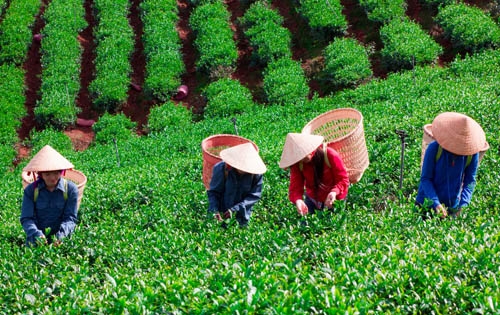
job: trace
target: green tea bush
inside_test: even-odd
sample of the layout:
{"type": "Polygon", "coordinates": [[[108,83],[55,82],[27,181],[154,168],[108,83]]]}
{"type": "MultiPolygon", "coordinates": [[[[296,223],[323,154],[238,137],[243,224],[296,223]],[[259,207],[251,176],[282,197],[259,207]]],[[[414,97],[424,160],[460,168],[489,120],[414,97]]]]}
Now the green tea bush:
{"type": "Polygon", "coordinates": [[[22,191],[20,177],[22,164],[4,174],[0,183],[0,222],[3,234],[0,276],[0,313],[11,314],[24,313],[175,314],[316,314],[495,314],[498,309],[498,254],[500,250],[499,199],[497,195],[500,176],[498,164],[498,116],[500,105],[498,94],[500,51],[491,50],[453,62],[451,68],[418,66],[412,71],[389,74],[385,80],[373,80],[355,89],[346,89],[329,97],[317,97],[301,106],[256,106],[237,117],[240,134],[256,143],[268,170],[264,176],[263,197],[255,207],[249,227],[241,230],[234,224],[225,230],[206,216],[207,196],[201,179],[203,162],[200,143],[206,136],[228,131],[231,124],[227,117],[206,119],[174,132],[165,132],[152,137],[135,137],[116,143],[121,163],[117,166],[114,144],[95,144],[82,152],[76,152],[68,159],[89,178],[79,212],[79,223],[73,236],[60,246],[24,247],[24,233],[19,223],[22,191]],[[351,107],[361,110],[370,163],[360,182],[350,186],[348,201],[337,203],[335,212],[321,212],[305,218],[309,226],[303,227],[294,205],[288,201],[289,172],[278,167],[286,133],[300,130],[307,122],[325,111],[342,107],[351,107]],[[420,157],[423,125],[432,121],[437,113],[454,110],[469,114],[480,122],[492,149],[487,152],[478,170],[478,181],[471,204],[459,219],[421,221],[413,206],[420,175],[420,157]],[[398,188],[401,143],[394,129],[406,129],[409,134],[406,145],[403,190],[398,188]]]}
{"type": "Polygon", "coordinates": [[[393,0],[389,1],[385,0],[360,0],[359,3],[362,8],[367,12],[368,19],[375,22],[379,22],[383,23],[388,22],[395,18],[400,18],[405,16],[406,6],[406,2],[403,0],[393,0]]]}
{"type": "Polygon", "coordinates": [[[269,63],[264,72],[264,89],[268,103],[282,105],[300,105],[304,103],[309,93],[309,87],[303,70],[300,63],[289,58],[285,57],[269,63]]]}
{"type": "Polygon", "coordinates": [[[203,115],[208,118],[223,117],[228,117],[239,114],[251,109],[254,105],[250,91],[237,80],[225,78],[211,83],[206,87],[202,94],[207,100],[207,104],[203,115]]]}
{"type": "Polygon", "coordinates": [[[252,57],[262,64],[266,64],[274,60],[284,57],[291,58],[291,36],[290,31],[286,28],[271,22],[262,22],[251,27],[245,31],[245,35],[249,38],[251,44],[254,49],[252,57]]]}
{"type": "Polygon", "coordinates": [[[42,149],[45,145],[49,145],[63,155],[68,152],[71,152],[73,148],[71,140],[68,136],[61,131],[49,128],[38,131],[34,130],[30,133],[30,137],[28,142],[31,147],[31,151],[33,155],[42,149]]]}
{"type": "Polygon", "coordinates": [[[0,16],[2,16],[5,8],[6,8],[7,5],[7,1],[5,0],[0,0],[0,16]]]}
{"type": "Polygon", "coordinates": [[[129,75],[132,70],[130,63],[130,58],[133,52],[134,44],[133,31],[127,18],[129,11],[130,3],[125,0],[110,1],[106,0],[96,0],[94,3],[97,24],[94,31],[96,41],[95,78],[89,85],[89,91],[93,99],[93,103],[96,108],[102,111],[115,111],[127,99],[130,80],[129,75]]]}
{"type": "Polygon", "coordinates": [[[65,90],[56,92],[44,96],[44,104],[49,104],[51,105],[43,106],[38,105],[35,109],[35,118],[38,123],[43,126],[51,126],[60,130],[67,126],[71,125],[75,122],[77,113],[79,112],[79,108],[74,106],[68,105],[68,98],[68,94],[65,90]]]}
{"type": "Polygon", "coordinates": [[[194,41],[194,45],[199,53],[199,57],[196,63],[198,69],[206,72],[214,78],[228,77],[234,70],[238,56],[236,44],[233,39],[233,31],[230,29],[229,22],[230,15],[225,6],[221,1],[215,1],[212,3],[207,3],[199,6],[194,9],[190,17],[190,25],[194,32],[196,37],[194,41]]]}
{"type": "Polygon", "coordinates": [[[12,63],[17,65],[21,65],[27,57],[27,53],[32,40],[32,27],[35,22],[35,16],[39,11],[42,4],[39,0],[12,0],[9,5],[1,21],[0,28],[0,64],[8,63],[12,63]]]}
{"type": "Polygon", "coordinates": [[[416,65],[420,65],[432,63],[436,61],[439,55],[443,52],[443,48],[430,37],[417,23],[404,19],[394,19],[380,28],[380,34],[381,39],[384,46],[381,51],[381,55],[389,69],[411,69],[416,65]]]}
{"type": "Polygon", "coordinates": [[[146,93],[163,102],[167,101],[175,92],[181,82],[180,76],[185,72],[185,67],[182,59],[180,38],[176,28],[178,10],[176,1],[147,0],[140,3],[142,21],[144,26],[143,38],[146,60],[145,93],[146,93]]]}
{"type": "Polygon", "coordinates": [[[283,19],[277,10],[273,10],[267,2],[263,1],[259,1],[252,4],[242,17],[239,20],[244,30],[245,36],[249,38],[250,43],[253,48],[252,58],[263,64],[267,63],[282,57],[287,57],[291,58],[291,34],[289,30],[282,26],[283,19]]]}
{"type": "Polygon", "coordinates": [[[41,98],[34,111],[36,120],[43,126],[49,125],[55,128],[62,129],[74,123],[80,110],[76,105],[75,101],[80,88],[79,80],[81,71],[80,64],[82,49],[77,38],[78,33],[87,26],[84,17],[85,13],[82,0],[56,0],[51,2],[44,13],[45,26],[42,31],[43,39],[41,47],[43,69],[42,74],[41,98]]]}
{"type": "Polygon", "coordinates": [[[336,34],[343,34],[347,29],[347,22],[346,17],[342,14],[343,7],[340,0],[330,0],[326,1],[312,0],[300,0],[300,5],[298,9],[299,12],[307,21],[312,30],[312,35],[320,34],[320,37],[324,38],[328,38],[336,34]]]}
{"type": "Polygon", "coordinates": [[[266,1],[257,1],[252,3],[243,16],[239,18],[239,22],[244,29],[247,29],[251,27],[265,22],[269,22],[278,25],[282,25],[284,21],[283,16],[276,10],[272,9],[271,5],[266,1]]]}
{"type": "Polygon", "coordinates": [[[181,103],[177,105],[171,101],[170,101],[150,109],[150,112],[148,116],[148,123],[147,128],[149,132],[154,134],[164,132],[177,130],[187,128],[191,124],[192,120],[192,112],[188,109],[181,103]]]}
{"type": "Polygon", "coordinates": [[[95,133],[95,142],[102,144],[108,144],[112,142],[119,141],[125,141],[130,139],[135,133],[136,123],[132,121],[122,113],[114,115],[106,113],[99,118],[99,120],[91,127],[95,133]]]}
{"type": "Polygon", "coordinates": [[[5,172],[11,168],[13,162],[16,158],[17,152],[14,145],[19,141],[17,131],[21,126],[21,120],[26,113],[24,91],[24,71],[20,68],[10,64],[4,64],[0,66],[0,92],[0,172],[5,172]]]}
{"type": "Polygon", "coordinates": [[[445,6],[451,4],[457,3],[457,0],[423,0],[422,3],[428,6],[445,6]]]}
{"type": "Polygon", "coordinates": [[[220,0],[188,0],[189,3],[193,5],[193,7],[197,7],[203,5],[211,3],[217,2],[220,0]]]}
{"type": "Polygon", "coordinates": [[[325,75],[333,84],[341,86],[350,86],[358,84],[372,76],[372,72],[367,49],[354,39],[352,38],[337,38],[325,48],[323,55],[325,59],[325,65],[324,69],[325,75]]]}
{"type": "Polygon", "coordinates": [[[0,144],[0,163],[2,163],[0,167],[0,171],[2,172],[6,172],[11,169],[11,166],[14,161],[16,157],[17,151],[11,146],[0,144]]]}
{"type": "Polygon", "coordinates": [[[24,70],[13,65],[5,64],[0,66],[0,89],[3,93],[0,93],[0,146],[6,145],[11,146],[18,141],[17,131],[21,125],[21,120],[26,113],[24,91],[24,70]]]}
{"type": "Polygon", "coordinates": [[[474,51],[480,50],[486,48],[495,48],[500,46],[500,28],[491,17],[490,17],[479,8],[462,3],[441,7],[435,18],[436,22],[442,27],[445,33],[451,40],[456,47],[474,51]]]}

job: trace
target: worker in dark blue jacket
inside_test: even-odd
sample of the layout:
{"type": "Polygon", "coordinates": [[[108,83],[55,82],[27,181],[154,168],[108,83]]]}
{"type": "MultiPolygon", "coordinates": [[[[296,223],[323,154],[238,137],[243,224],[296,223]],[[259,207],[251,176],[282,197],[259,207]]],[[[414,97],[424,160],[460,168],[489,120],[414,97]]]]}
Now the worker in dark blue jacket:
{"type": "Polygon", "coordinates": [[[254,206],[261,198],[263,182],[263,174],[267,170],[265,165],[253,144],[246,143],[225,149],[220,152],[221,161],[214,166],[209,188],[207,191],[209,206],[208,211],[219,221],[228,220],[234,216],[241,227],[247,226],[254,206]]]}
{"type": "Polygon", "coordinates": [[[452,112],[446,112],[437,116],[432,123],[432,136],[436,141],[430,143],[426,149],[422,166],[421,178],[416,200],[417,206],[427,209],[433,209],[436,214],[443,218],[449,215],[458,216],[464,207],[469,206],[476,182],[476,174],[480,158],[480,153],[486,151],[489,146],[486,140],[484,132],[478,123],[466,115],[452,112]]]}

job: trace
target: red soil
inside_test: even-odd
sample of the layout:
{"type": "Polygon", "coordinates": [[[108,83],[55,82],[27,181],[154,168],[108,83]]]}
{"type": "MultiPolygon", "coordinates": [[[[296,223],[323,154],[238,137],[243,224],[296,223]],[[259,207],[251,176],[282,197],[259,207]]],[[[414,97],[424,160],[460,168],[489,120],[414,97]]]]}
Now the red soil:
{"type": "MultiPolygon", "coordinates": [[[[37,128],[34,116],[34,108],[39,98],[38,91],[41,85],[41,66],[39,49],[40,51],[41,42],[34,39],[28,51],[27,59],[23,65],[25,73],[25,84],[26,88],[25,95],[25,105],[27,112],[26,116],[23,118],[21,127],[18,131],[18,135],[21,141],[27,139],[31,130],[37,128]]],[[[39,34],[41,29],[44,27],[44,22],[41,16],[45,10],[45,6],[48,0],[44,0],[40,11],[36,18],[36,19],[33,29],[33,35],[39,34]]],[[[15,162],[18,162],[29,155],[30,151],[30,148],[20,143],[17,145],[18,155],[15,162]]]]}
{"type": "Polygon", "coordinates": [[[195,64],[196,58],[196,54],[194,46],[193,47],[194,36],[189,25],[189,18],[193,7],[188,0],[178,0],[179,20],[177,27],[182,44],[182,49],[183,59],[186,69],[186,73],[181,77],[182,83],[188,87],[189,92],[186,98],[182,99],[182,104],[188,108],[191,109],[194,114],[202,114],[205,103],[198,91],[198,80],[196,74],[196,68],[195,64]]]}

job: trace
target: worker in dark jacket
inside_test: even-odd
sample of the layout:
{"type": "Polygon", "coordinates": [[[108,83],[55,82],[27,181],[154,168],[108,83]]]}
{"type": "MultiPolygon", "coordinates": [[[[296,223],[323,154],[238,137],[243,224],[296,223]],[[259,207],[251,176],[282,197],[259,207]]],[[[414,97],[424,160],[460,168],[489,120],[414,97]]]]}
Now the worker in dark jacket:
{"type": "Polygon", "coordinates": [[[265,165],[253,144],[249,143],[239,145],[228,148],[220,152],[221,161],[214,166],[209,188],[207,191],[209,206],[208,211],[219,221],[226,220],[235,217],[241,227],[247,226],[254,206],[261,198],[263,181],[263,174],[267,170],[265,165]]]}
{"type": "Polygon", "coordinates": [[[430,143],[426,149],[422,166],[420,183],[416,199],[416,205],[420,208],[433,209],[436,214],[443,218],[449,215],[458,216],[464,207],[469,206],[476,182],[476,173],[479,163],[479,152],[487,150],[489,146],[486,140],[484,131],[476,121],[465,115],[452,112],[446,112],[437,116],[431,126],[433,137],[436,141],[430,143]]]}
{"type": "Polygon", "coordinates": [[[75,183],[63,178],[65,170],[73,168],[73,164],[51,147],[47,145],[38,152],[24,169],[25,172],[37,174],[36,180],[27,186],[24,190],[20,220],[23,228],[26,234],[26,245],[45,244],[44,243],[57,245],[61,244],[62,240],[72,234],[76,226],[77,218],[77,211],[78,189],[75,183]]]}

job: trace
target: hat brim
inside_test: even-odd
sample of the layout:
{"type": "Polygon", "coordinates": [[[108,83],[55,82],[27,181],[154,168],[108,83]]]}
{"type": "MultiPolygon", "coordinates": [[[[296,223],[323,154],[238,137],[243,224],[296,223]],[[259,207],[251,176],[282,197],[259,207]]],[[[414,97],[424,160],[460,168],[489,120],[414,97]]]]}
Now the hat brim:
{"type": "Polygon", "coordinates": [[[42,172],[71,169],[75,166],[65,158],[58,152],[50,146],[46,145],[37,153],[23,169],[23,171],[30,172],[42,172]]]}
{"type": "Polygon", "coordinates": [[[309,154],[315,151],[324,141],[324,137],[319,135],[315,135],[302,133],[289,133],[286,138],[283,150],[279,164],[279,167],[284,169],[289,167],[297,163],[303,159],[309,154]]]}
{"type": "Polygon", "coordinates": [[[486,140],[484,132],[478,123],[471,118],[462,114],[450,112],[440,114],[436,117],[431,125],[426,125],[424,128],[427,133],[434,139],[446,150],[458,155],[471,155],[481,151],[485,151],[489,149],[489,145],[486,140]]]}
{"type": "Polygon", "coordinates": [[[237,169],[247,173],[254,174],[262,174],[266,172],[267,168],[262,160],[259,155],[257,150],[252,143],[245,143],[225,149],[220,152],[220,158],[225,162],[231,166],[237,169]]]}

